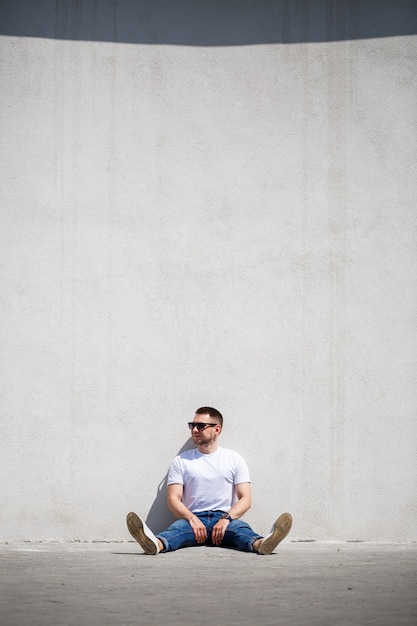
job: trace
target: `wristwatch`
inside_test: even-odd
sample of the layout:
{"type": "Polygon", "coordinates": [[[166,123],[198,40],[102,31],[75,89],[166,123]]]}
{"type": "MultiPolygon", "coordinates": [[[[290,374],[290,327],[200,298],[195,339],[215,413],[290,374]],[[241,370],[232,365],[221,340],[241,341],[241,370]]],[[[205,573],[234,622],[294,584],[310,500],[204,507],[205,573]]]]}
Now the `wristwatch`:
{"type": "Polygon", "coordinates": [[[230,523],[232,520],[233,522],[233,518],[228,514],[230,513],[223,513],[220,518],[221,519],[228,519],[230,523]]]}

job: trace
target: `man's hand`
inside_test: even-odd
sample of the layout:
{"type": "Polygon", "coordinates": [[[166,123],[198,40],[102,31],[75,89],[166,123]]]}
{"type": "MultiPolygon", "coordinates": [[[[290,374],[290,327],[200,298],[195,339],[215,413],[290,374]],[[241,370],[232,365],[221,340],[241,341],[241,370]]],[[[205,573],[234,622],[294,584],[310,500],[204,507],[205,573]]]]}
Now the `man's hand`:
{"type": "Polygon", "coordinates": [[[214,526],[211,533],[211,540],[214,545],[219,545],[222,543],[226,530],[230,523],[229,519],[220,519],[214,526]]]}
{"type": "Polygon", "coordinates": [[[188,520],[192,528],[196,541],[200,544],[205,542],[207,538],[207,531],[204,525],[197,516],[194,515],[188,520]]]}

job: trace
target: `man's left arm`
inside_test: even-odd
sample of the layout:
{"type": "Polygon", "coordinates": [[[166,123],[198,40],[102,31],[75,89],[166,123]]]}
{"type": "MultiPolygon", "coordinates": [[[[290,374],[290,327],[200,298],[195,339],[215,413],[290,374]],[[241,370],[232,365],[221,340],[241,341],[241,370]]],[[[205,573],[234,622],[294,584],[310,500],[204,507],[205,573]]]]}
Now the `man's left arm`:
{"type": "MultiPolygon", "coordinates": [[[[251,484],[247,482],[248,483],[240,483],[235,486],[235,492],[237,500],[228,512],[232,519],[237,519],[243,516],[248,511],[251,506],[251,484]]],[[[221,544],[225,533],[230,522],[228,519],[220,519],[215,525],[212,530],[212,534],[211,536],[213,544],[217,545],[221,544]]]]}
{"type": "Polygon", "coordinates": [[[235,492],[237,500],[228,513],[233,519],[237,519],[241,517],[250,509],[251,505],[251,484],[248,482],[244,483],[240,483],[235,486],[235,492]]]}

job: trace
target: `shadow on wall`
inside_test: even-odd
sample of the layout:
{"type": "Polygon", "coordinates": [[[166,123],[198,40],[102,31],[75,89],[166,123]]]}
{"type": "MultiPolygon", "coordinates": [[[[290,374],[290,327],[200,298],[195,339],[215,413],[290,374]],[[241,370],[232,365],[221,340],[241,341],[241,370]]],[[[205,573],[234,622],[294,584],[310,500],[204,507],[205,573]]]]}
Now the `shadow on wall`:
{"type": "MultiPolygon", "coordinates": [[[[151,528],[154,533],[158,533],[165,529],[176,519],[167,507],[167,473],[158,485],[156,497],[150,509],[146,518],[146,524],[151,528]]],[[[176,454],[179,454],[185,451],[196,447],[191,437],[190,437],[176,454]]]]}
{"type": "Polygon", "coordinates": [[[417,33],[417,2],[413,0],[213,0],[72,0],[0,0],[0,35],[141,44],[159,44],[193,46],[229,46],[284,43],[316,42],[412,35],[417,33]]]}

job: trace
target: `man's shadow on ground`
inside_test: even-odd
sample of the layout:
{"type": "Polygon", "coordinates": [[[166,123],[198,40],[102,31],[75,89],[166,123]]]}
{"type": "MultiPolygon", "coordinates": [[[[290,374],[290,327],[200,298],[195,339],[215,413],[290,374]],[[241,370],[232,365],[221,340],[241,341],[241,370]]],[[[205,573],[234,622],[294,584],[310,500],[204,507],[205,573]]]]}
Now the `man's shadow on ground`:
{"type": "MultiPolygon", "coordinates": [[[[152,530],[156,534],[166,529],[176,518],[169,510],[167,504],[167,480],[168,474],[165,475],[158,485],[156,497],[150,509],[146,518],[146,523],[152,530]]],[[[190,437],[176,454],[178,454],[196,447],[196,445],[190,437]]]]}

